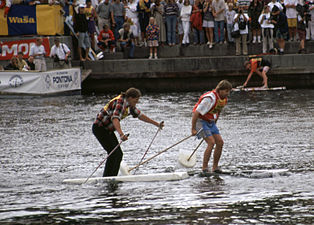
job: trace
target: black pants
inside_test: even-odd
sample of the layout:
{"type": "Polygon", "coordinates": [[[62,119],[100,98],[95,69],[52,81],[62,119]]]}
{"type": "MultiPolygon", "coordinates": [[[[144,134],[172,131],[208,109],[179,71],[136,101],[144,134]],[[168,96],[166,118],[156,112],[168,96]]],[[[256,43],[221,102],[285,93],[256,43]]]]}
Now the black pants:
{"type": "MultiPolygon", "coordinates": [[[[108,154],[116,147],[119,143],[116,136],[113,132],[107,130],[103,127],[99,127],[98,125],[94,124],[93,125],[92,130],[97,139],[105,150],[106,150],[108,154]]],[[[122,161],[123,154],[120,145],[111,156],[107,159],[103,175],[104,177],[109,176],[117,176],[119,171],[120,166],[120,162],[122,161]]]]}

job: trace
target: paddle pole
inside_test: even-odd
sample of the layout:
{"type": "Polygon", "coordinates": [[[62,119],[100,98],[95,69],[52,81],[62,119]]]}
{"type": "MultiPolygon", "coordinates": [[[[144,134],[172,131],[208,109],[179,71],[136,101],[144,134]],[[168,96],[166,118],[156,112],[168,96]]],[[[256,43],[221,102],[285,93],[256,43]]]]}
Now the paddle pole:
{"type": "Polygon", "coordinates": [[[202,143],[203,143],[204,139],[202,139],[202,140],[194,150],[191,154],[187,160],[188,162],[190,160],[195,153],[202,143]]]}
{"type": "Polygon", "coordinates": [[[155,155],[142,162],[137,165],[133,167],[128,170],[129,172],[135,169],[149,161],[161,154],[172,148],[177,145],[188,139],[194,135],[189,135],[191,136],[188,136],[184,138],[178,142],[167,148],[161,151],[155,155]]]}
{"type": "MultiPolygon", "coordinates": [[[[154,140],[161,129],[161,127],[159,127],[151,142],[148,147],[141,159],[139,163],[140,164],[143,160],[151,146],[154,140]]],[[[134,171],[134,175],[135,174],[139,167],[137,167],[138,168],[134,171]]],[[[165,122],[163,121],[160,123],[162,124],[165,122]]]]}
{"type": "MultiPolygon", "coordinates": [[[[101,162],[93,172],[85,181],[83,184],[85,184],[93,175],[98,169],[110,156],[111,155],[113,154],[116,149],[118,149],[118,147],[122,144],[123,140],[121,140],[115,148],[108,154],[106,158],[102,161],[101,162]]],[[[128,137],[130,135],[128,134],[124,135],[128,137]]]]}

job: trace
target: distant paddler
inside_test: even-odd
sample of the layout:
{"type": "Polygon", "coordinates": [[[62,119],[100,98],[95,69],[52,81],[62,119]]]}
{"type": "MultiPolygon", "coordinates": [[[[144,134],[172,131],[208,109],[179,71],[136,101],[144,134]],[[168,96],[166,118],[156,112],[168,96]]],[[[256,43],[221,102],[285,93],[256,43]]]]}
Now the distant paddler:
{"type": "Polygon", "coordinates": [[[219,131],[216,125],[217,121],[222,110],[227,103],[227,98],[232,88],[232,86],[230,82],[226,80],[221,80],[218,84],[214,90],[205,93],[200,97],[198,101],[195,105],[193,109],[192,122],[192,130],[191,128],[192,135],[196,135],[200,138],[202,138],[207,142],[207,147],[204,153],[203,160],[203,164],[202,168],[203,172],[222,172],[218,166],[219,161],[222,153],[223,143],[224,143],[219,131]],[[212,150],[215,145],[213,164],[212,169],[213,170],[209,171],[208,165],[210,158],[212,150]],[[198,134],[197,135],[199,129],[204,129],[198,134]]]}
{"type": "Polygon", "coordinates": [[[124,93],[122,93],[118,96],[109,101],[101,110],[98,114],[92,128],[94,134],[102,146],[107,152],[109,154],[114,148],[115,150],[113,154],[107,159],[104,171],[103,176],[115,176],[118,174],[123,155],[123,153],[120,147],[116,148],[119,144],[118,140],[114,132],[115,130],[119,135],[121,140],[125,141],[129,138],[124,133],[120,125],[120,121],[129,115],[130,115],[143,121],[154,125],[161,129],[163,128],[163,122],[159,123],[150,118],[142,113],[136,106],[141,96],[140,90],[134,88],[130,88],[124,93]]]}
{"type": "Polygon", "coordinates": [[[245,68],[251,72],[248,75],[247,79],[243,85],[238,88],[243,88],[247,86],[247,84],[251,78],[253,74],[254,73],[255,73],[262,77],[263,81],[263,88],[268,88],[268,81],[267,72],[270,70],[271,64],[270,62],[262,58],[253,58],[248,61],[245,62],[244,65],[245,68]]]}

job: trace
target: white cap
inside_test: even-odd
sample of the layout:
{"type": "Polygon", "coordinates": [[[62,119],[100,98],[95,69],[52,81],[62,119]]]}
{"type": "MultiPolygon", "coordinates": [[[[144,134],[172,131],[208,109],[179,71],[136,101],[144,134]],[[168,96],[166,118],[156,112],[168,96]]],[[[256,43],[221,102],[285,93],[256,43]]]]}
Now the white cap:
{"type": "Polygon", "coordinates": [[[79,4],[79,8],[85,8],[85,5],[83,4],[79,4]]]}

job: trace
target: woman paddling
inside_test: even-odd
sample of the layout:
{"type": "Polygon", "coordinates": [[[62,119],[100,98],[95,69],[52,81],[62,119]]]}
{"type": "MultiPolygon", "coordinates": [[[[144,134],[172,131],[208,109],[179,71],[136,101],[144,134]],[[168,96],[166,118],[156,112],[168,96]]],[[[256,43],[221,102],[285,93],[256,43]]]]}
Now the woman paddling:
{"type": "MultiPolygon", "coordinates": [[[[162,129],[163,127],[163,123],[159,123],[151,119],[142,113],[135,107],[141,97],[141,93],[138,89],[134,88],[130,88],[124,93],[122,93],[118,96],[109,101],[101,110],[98,114],[92,128],[93,133],[102,146],[107,152],[109,154],[119,143],[115,134],[114,135],[114,131],[117,131],[122,141],[126,141],[128,138],[122,130],[120,125],[120,121],[126,117],[131,114],[134,118],[138,118],[143,121],[154,125],[162,129]]],[[[112,155],[107,159],[104,171],[103,176],[115,176],[118,174],[123,153],[119,146],[112,155]]]]}

